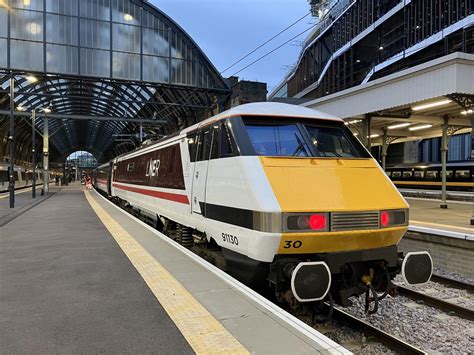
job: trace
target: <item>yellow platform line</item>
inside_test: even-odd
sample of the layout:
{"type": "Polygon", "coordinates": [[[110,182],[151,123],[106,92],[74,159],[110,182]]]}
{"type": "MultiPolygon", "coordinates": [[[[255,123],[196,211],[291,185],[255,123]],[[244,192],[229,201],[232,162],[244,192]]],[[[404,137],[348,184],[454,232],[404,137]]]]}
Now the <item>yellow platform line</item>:
{"type": "Polygon", "coordinates": [[[99,205],[89,191],[84,191],[86,198],[94,211],[142,277],[150,289],[196,353],[201,354],[223,353],[244,354],[250,354],[220,323],[153,257],[99,205]]]}
{"type": "Polygon", "coordinates": [[[429,222],[420,221],[414,220],[410,220],[410,223],[424,225],[440,227],[444,229],[455,229],[465,231],[467,231],[471,233],[474,233],[474,228],[468,228],[455,226],[451,225],[441,224],[429,222]]]}

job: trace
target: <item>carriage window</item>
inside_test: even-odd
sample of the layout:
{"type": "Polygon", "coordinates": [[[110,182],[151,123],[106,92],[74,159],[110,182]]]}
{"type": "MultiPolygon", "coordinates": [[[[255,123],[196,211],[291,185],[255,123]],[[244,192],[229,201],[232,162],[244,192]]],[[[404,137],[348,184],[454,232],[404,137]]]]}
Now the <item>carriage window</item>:
{"type": "Polygon", "coordinates": [[[196,161],[196,157],[198,142],[197,143],[198,137],[198,136],[197,132],[192,132],[188,137],[187,139],[189,152],[190,156],[190,160],[191,162],[195,162],[196,161]]]}
{"type": "Polygon", "coordinates": [[[455,177],[458,178],[468,178],[469,176],[469,170],[457,170],[455,174],[455,177]]]}
{"type": "Polygon", "coordinates": [[[134,170],[134,163],[129,163],[127,166],[127,171],[131,172],[132,171],[134,170]]]}
{"type": "Polygon", "coordinates": [[[296,124],[284,125],[258,125],[248,124],[246,127],[250,138],[258,155],[269,156],[299,156],[306,157],[310,155],[309,151],[304,141],[304,139],[296,124]]]}
{"type": "Polygon", "coordinates": [[[5,170],[1,170],[0,173],[0,181],[2,184],[9,181],[8,171],[5,170]]]}
{"type": "Polygon", "coordinates": [[[392,173],[391,175],[391,171],[386,171],[387,176],[390,177],[391,177],[392,173]]]}
{"type": "Polygon", "coordinates": [[[207,160],[209,159],[210,149],[211,147],[212,137],[210,128],[205,129],[207,130],[201,132],[198,144],[198,161],[202,161],[207,160]]]}
{"type": "Polygon", "coordinates": [[[429,178],[437,178],[438,176],[438,171],[437,171],[430,170],[426,172],[426,177],[429,178]]]}
{"type": "Polygon", "coordinates": [[[401,172],[399,171],[393,171],[392,174],[392,178],[400,178],[401,176],[401,172]]]}
{"type": "Polygon", "coordinates": [[[212,129],[212,144],[210,156],[210,159],[215,159],[219,157],[219,146],[220,136],[219,125],[215,125],[212,129]]]}
{"type": "Polygon", "coordinates": [[[341,129],[329,127],[316,127],[307,125],[306,128],[310,136],[311,141],[314,147],[317,151],[318,156],[327,157],[359,157],[359,155],[355,149],[351,145],[341,129]]]}
{"type": "Polygon", "coordinates": [[[247,132],[257,154],[265,156],[321,157],[326,158],[369,158],[370,156],[367,152],[344,125],[330,122],[320,122],[313,120],[307,120],[287,118],[288,119],[280,118],[275,122],[282,122],[279,124],[265,124],[273,121],[267,120],[264,122],[257,118],[249,118],[244,120],[245,125],[247,132]],[[287,123],[280,121],[287,121],[287,123]]]}
{"type": "Polygon", "coordinates": [[[403,178],[408,178],[412,177],[412,171],[404,171],[402,175],[403,178]]]}
{"type": "Polygon", "coordinates": [[[235,144],[232,136],[226,123],[224,121],[221,125],[220,144],[220,153],[219,157],[221,158],[230,157],[237,155],[237,153],[234,148],[235,144]]]}
{"type": "Polygon", "coordinates": [[[414,177],[417,178],[423,178],[424,176],[424,172],[422,171],[415,171],[414,173],[414,177]]]}
{"type": "Polygon", "coordinates": [[[448,178],[452,178],[453,176],[453,171],[451,170],[447,170],[446,173],[446,177],[448,178]]]}

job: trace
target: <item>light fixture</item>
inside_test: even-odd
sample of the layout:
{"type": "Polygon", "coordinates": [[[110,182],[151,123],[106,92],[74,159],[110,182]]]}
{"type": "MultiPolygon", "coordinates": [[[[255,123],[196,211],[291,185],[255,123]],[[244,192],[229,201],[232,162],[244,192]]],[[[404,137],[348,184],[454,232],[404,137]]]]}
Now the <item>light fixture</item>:
{"type": "MultiPolygon", "coordinates": [[[[370,135],[370,138],[376,138],[380,136],[379,134],[374,134],[370,135]]],[[[368,136],[367,138],[369,138],[368,136]]]]}
{"type": "Polygon", "coordinates": [[[356,124],[362,121],[363,120],[351,120],[353,121],[348,121],[344,122],[345,125],[354,124],[356,124]]]}
{"type": "Polygon", "coordinates": [[[133,16],[127,13],[125,13],[124,16],[125,21],[128,21],[129,22],[133,20],[133,16]]]}
{"type": "Polygon", "coordinates": [[[379,50],[381,51],[385,48],[383,46],[379,46],[379,50]]]}
{"type": "Polygon", "coordinates": [[[39,80],[34,76],[32,75],[29,75],[25,77],[28,82],[31,83],[35,83],[39,80]]]}
{"type": "Polygon", "coordinates": [[[43,108],[43,112],[47,113],[51,113],[53,111],[49,108],[43,108]]]}
{"type": "Polygon", "coordinates": [[[446,105],[452,102],[452,100],[447,99],[445,100],[436,101],[431,103],[416,106],[412,107],[412,110],[417,111],[418,111],[430,108],[446,105]]]}
{"type": "Polygon", "coordinates": [[[463,115],[472,114],[474,111],[471,109],[467,109],[469,110],[461,111],[462,116],[463,115]]]}
{"type": "Polygon", "coordinates": [[[356,63],[360,63],[362,61],[360,59],[356,59],[356,63]]]}
{"type": "Polygon", "coordinates": [[[409,131],[414,131],[430,128],[434,125],[431,124],[427,124],[423,125],[410,127],[409,128],[408,127],[409,131]]]}
{"type": "Polygon", "coordinates": [[[20,105],[18,105],[17,108],[18,111],[25,111],[26,109],[26,108],[20,105]]]}
{"type": "Polygon", "coordinates": [[[41,28],[40,25],[35,22],[32,22],[28,24],[28,29],[31,34],[35,35],[40,33],[41,32],[41,28]]]}
{"type": "Polygon", "coordinates": [[[356,132],[353,132],[353,133],[354,136],[358,136],[360,134],[356,132]]]}
{"type": "Polygon", "coordinates": [[[30,6],[31,4],[31,0],[23,0],[24,7],[25,6],[30,6]]]}
{"type": "Polygon", "coordinates": [[[396,124],[388,126],[387,128],[390,129],[394,129],[406,127],[412,124],[410,123],[399,123],[401,124],[396,124]]]}

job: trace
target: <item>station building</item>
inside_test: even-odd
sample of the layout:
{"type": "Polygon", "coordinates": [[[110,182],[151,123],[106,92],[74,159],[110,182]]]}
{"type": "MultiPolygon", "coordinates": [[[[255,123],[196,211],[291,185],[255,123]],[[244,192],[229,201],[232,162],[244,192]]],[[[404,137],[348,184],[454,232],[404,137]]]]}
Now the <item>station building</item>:
{"type": "Polygon", "coordinates": [[[310,1],[318,23],[306,39],[296,64],[269,96],[270,100],[291,102],[311,107],[343,117],[354,132],[383,164],[392,165],[403,163],[426,163],[441,162],[443,151],[447,151],[447,162],[463,162],[472,160],[473,148],[472,128],[474,97],[474,10],[472,1],[457,0],[448,2],[431,0],[399,1],[366,0],[356,1],[343,0],[334,2],[310,1]]]}

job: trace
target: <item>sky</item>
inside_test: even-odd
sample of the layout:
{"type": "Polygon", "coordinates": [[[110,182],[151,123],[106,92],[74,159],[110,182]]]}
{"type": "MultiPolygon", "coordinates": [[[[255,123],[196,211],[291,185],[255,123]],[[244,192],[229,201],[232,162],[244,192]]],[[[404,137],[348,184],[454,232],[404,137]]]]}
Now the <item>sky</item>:
{"type": "MultiPolygon", "coordinates": [[[[220,72],[292,23],[307,14],[310,8],[307,0],[150,0],[150,2],[168,15],[184,29],[200,47],[220,72]]],[[[237,74],[241,79],[267,82],[269,92],[281,81],[287,70],[287,66],[295,64],[301,49],[300,44],[292,41],[256,64],[237,74]]],[[[311,17],[308,16],[297,24],[242,62],[222,74],[225,77],[231,76],[246,65],[303,31],[311,27],[311,17]]],[[[298,37],[295,41],[302,41],[310,31],[298,37]]]]}

